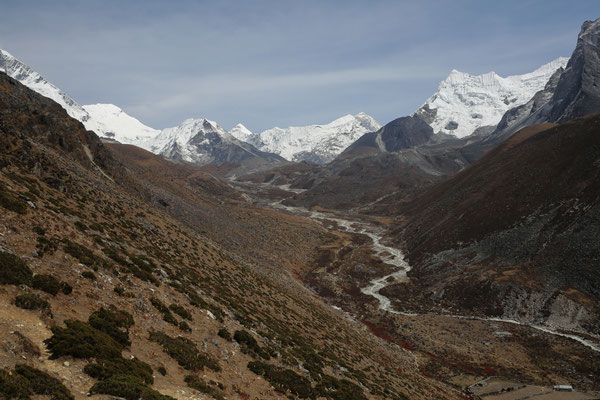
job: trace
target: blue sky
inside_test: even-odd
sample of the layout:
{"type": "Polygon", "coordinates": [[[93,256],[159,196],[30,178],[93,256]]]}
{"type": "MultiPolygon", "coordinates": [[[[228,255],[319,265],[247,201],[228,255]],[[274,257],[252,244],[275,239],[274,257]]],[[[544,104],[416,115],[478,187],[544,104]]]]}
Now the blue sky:
{"type": "Polygon", "coordinates": [[[348,113],[366,112],[383,123],[412,112],[428,98],[452,69],[478,74],[493,70],[503,76],[528,72],[559,56],[570,56],[582,22],[600,17],[600,3],[596,0],[558,1],[539,0],[497,1],[477,0],[431,1],[248,1],[60,1],[26,1],[4,1],[0,15],[0,46],[39,72],[81,104],[114,103],[143,122],[158,129],[177,125],[186,118],[205,117],[216,121],[228,130],[240,121],[254,132],[278,126],[325,123],[348,113]]]}

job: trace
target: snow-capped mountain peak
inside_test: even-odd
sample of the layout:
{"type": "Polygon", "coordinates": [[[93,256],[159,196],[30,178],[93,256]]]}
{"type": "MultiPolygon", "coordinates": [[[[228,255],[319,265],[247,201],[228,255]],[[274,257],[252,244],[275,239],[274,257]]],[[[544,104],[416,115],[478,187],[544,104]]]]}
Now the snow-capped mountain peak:
{"type": "MultiPolygon", "coordinates": [[[[263,153],[248,143],[239,140],[221,127],[214,121],[203,118],[186,120],[178,126],[162,130],[152,141],[148,150],[171,159],[194,163],[203,164],[214,162],[242,162],[247,159],[262,160],[257,162],[276,162],[284,160],[275,155],[263,153]]],[[[247,134],[252,132],[239,123],[232,131],[240,132],[247,134]]]]}
{"type": "Polygon", "coordinates": [[[239,123],[233,128],[229,131],[230,134],[239,140],[247,142],[249,141],[249,139],[253,134],[250,130],[243,125],[244,124],[239,123]]]}
{"type": "Polygon", "coordinates": [[[381,126],[375,119],[364,113],[359,113],[355,115],[345,115],[327,124],[283,128],[275,127],[257,134],[245,134],[235,128],[230,131],[236,138],[249,142],[262,151],[278,154],[291,161],[300,161],[304,160],[322,163],[330,161],[338,155],[348,146],[364,134],[370,132],[378,130],[381,126]]]}
{"type": "Polygon", "coordinates": [[[122,143],[139,145],[150,140],[161,132],[145,125],[135,118],[130,116],[117,106],[112,104],[94,104],[92,105],[84,105],[83,108],[90,115],[90,119],[84,123],[87,129],[95,131],[99,136],[114,139],[122,143]]]}
{"type": "Polygon", "coordinates": [[[29,88],[55,101],[65,109],[69,115],[83,123],[88,130],[92,130],[101,137],[108,138],[124,143],[137,145],[143,147],[145,142],[160,132],[145,125],[138,120],[128,115],[120,108],[112,104],[98,104],[81,106],[65,93],[44,78],[38,73],[9,53],[0,49],[0,69],[29,88]]]}
{"type": "Polygon", "coordinates": [[[536,92],[543,89],[547,81],[557,69],[566,66],[569,58],[558,58],[529,73],[505,77],[500,76],[494,72],[490,72],[480,75],[473,75],[453,69],[446,79],[439,84],[437,92],[424,103],[415,113],[431,126],[436,134],[440,132],[461,137],[470,135],[479,127],[496,125],[508,109],[524,104],[531,99],[536,92]]]}
{"type": "Polygon", "coordinates": [[[174,141],[179,144],[182,145],[190,141],[194,137],[198,135],[204,135],[208,133],[224,133],[226,132],[214,121],[203,118],[190,118],[185,120],[179,125],[177,127],[167,128],[161,131],[159,135],[155,138],[153,147],[159,147],[164,142],[174,141]]]}
{"type": "Polygon", "coordinates": [[[89,120],[89,115],[84,109],[65,93],[42,77],[41,75],[19,60],[7,51],[0,49],[0,71],[4,72],[9,76],[17,80],[26,86],[44,96],[53,100],[63,107],[70,116],[82,122],[89,120]]]}
{"type": "Polygon", "coordinates": [[[163,129],[151,142],[150,149],[153,153],[160,154],[169,158],[178,159],[189,162],[205,162],[208,157],[206,154],[198,154],[190,144],[194,143],[197,145],[210,145],[212,142],[225,140],[231,136],[214,121],[203,118],[192,118],[184,120],[179,126],[163,129]]]}

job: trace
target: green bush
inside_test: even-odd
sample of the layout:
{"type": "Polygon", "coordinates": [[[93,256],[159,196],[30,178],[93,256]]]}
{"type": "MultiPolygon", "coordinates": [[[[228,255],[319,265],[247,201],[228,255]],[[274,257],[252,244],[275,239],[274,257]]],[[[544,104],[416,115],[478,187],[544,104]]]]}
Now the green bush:
{"type": "Polygon", "coordinates": [[[88,321],[90,326],[109,335],[123,346],[128,346],[132,343],[129,340],[129,328],[134,325],[134,320],[131,314],[124,310],[108,309],[101,308],[100,310],[94,312],[89,316],[88,321]]]}
{"type": "Polygon", "coordinates": [[[151,274],[154,268],[154,264],[145,256],[125,255],[133,261],[130,262],[114,248],[108,247],[101,249],[107,256],[125,268],[135,276],[140,279],[146,281],[156,284],[159,284],[158,280],[151,274]]]}
{"type": "Polygon", "coordinates": [[[156,267],[156,266],[148,257],[141,255],[129,255],[130,260],[131,259],[132,263],[142,270],[143,270],[149,273],[153,272],[156,267]]]}
{"type": "Polygon", "coordinates": [[[38,236],[37,239],[36,247],[39,257],[43,256],[45,253],[52,254],[58,249],[59,243],[59,239],[55,237],[49,239],[42,236],[38,236]]]}
{"type": "Polygon", "coordinates": [[[191,371],[203,370],[206,367],[217,372],[221,370],[221,369],[216,361],[208,355],[199,352],[196,346],[191,340],[181,337],[173,338],[161,332],[154,331],[151,332],[149,337],[151,341],[159,343],[167,354],[177,361],[180,366],[191,371]]]}
{"type": "Polygon", "coordinates": [[[53,326],[51,329],[53,336],[44,341],[51,354],[50,359],[55,359],[62,356],[71,356],[77,358],[88,358],[92,357],[104,359],[110,359],[116,357],[120,357],[123,346],[109,335],[94,328],[82,321],[72,320],[65,320],[66,327],[53,326]]]}
{"type": "Polygon", "coordinates": [[[82,273],[82,277],[83,277],[90,280],[95,281],[96,279],[96,278],[95,274],[91,271],[83,271],[82,273]]]}
{"type": "Polygon", "coordinates": [[[178,326],[178,321],[170,312],[168,313],[163,314],[163,320],[175,326],[178,326]]]}
{"type": "Polygon", "coordinates": [[[232,341],[232,339],[231,335],[228,330],[224,327],[220,328],[217,334],[224,339],[228,341],[232,341]]]}
{"type": "Polygon", "coordinates": [[[189,299],[190,303],[192,306],[208,310],[214,315],[219,322],[223,322],[225,314],[219,307],[211,303],[207,303],[202,297],[198,295],[196,291],[190,284],[185,282],[181,283],[176,283],[172,281],[168,284],[181,293],[185,294],[189,299]]]}
{"type": "Polygon", "coordinates": [[[212,396],[217,400],[225,400],[221,391],[205,383],[202,379],[195,375],[187,375],[184,379],[188,386],[198,391],[212,396]]]}
{"type": "Polygon", "coordinates": [[[254,353],[262,358],[266,360],[270,359],[269,353],[259,346],[257,342],[252,335],[248,332],[244,330],[237,330],[234,334],[234,340],[240,344],[243,351],[247,352],[249,351],[254,353]]]}
{"type": "Polygon", "coordinates": [[[29,285],[31,281],[33,273],[32,272],[24,261],[17,256],[0,250],[0,284],[20,285],[23,284],[29,285]]]}
{"type": "Polygon", "coordinates": [[[289,390],[294,394],[301,398],[315,398],[315,394],[309,380],[291,370],[279,368],[263,362],[257,361],[253,361],[248,364],[247,368],[256,374],[263,376],[275,389],[283,393],[289,390]]]}
{"type": "Polygon", "coordinates": [[[160,312],[164,314],[165,313],[170,313],[170,312],[168,308],[162,301],[155,297],[151,297],[150,300],[151,304],[160,312]]]}
{"type": "Polygon", "coordinates": [[[192,330],[192,329],[187,322],[186,322],[182,320],[182,321],[179,322],[179,328],[183,331],[187,332],[191,332],[192,330]]]}
{"type": "Polygon", "coordinates": [[[90,390],[90,394],[105,394],[133,400],[142,399],[153,399],[160,400],[173,399],[145,386],[153,382],[152,369],[149,365],[137,359],[124,359],[121,354],[125,343],[129,343],[127,329],[134,324],[133,317],[125,311],[112,307],[108,309],[102,308],[90,315],[88,322],[69,320],[65,321],[66,328],[55,326],[51,328],[53,336],[44,342],[51,354],[50,359],[55,359],[61,356],[71,356],[77,358],[96,358],[96,362],[87,364],[84,368],[85,373],[100,380],[90,390]]]}
{"type": "Polygon", "coordinates": [[[61,285],[59,281],[54,277],[48,274],[35,274],[31,282],[32,287],[36,289],[41,290],[54,296],[59,293],[61,289],[61,285]]]}
{"type": "Polygon", "coordinates": [[[311,375],[314,379],[319,380],[323,373],[322,369],[324,366],[323,359],[320,355],[316,353],[312,347],[304,345],[296,345],[292,350],[293,355],[298,359],[302,361],[304,368],[308,370],[311,375]]]}
{"type": "Polygon", "coordinates": [[[57,379],[44,372],[30,366],[23,364],[17,364],[15,367],[15,372],[26,379],[29,383],[29,387],[35,394],[48,396],[53,400],[73,400],[74,398],[70,391],[57,379]]]}
{"type": "Polygon", "coordinates": [[[141,361],[136,358],[131,359],[117,358],[107,360],[99,360],[95,363],[87,364],[84,368],[84,372],[94,378],[101,380],[105,380],[115,375],[130,375],[138,378],[147,384],[153,384],[152,368],[148,364],[141,361]]]}
{"type": "Polygon", "coordinates": [[[0,185],[0,206],[1,206],[10,211],[20,214],[25,214],[27,210],[27,207],[24,201],[13,195],[8,192],[4,185],[0,185]]]}
{"type": "Polygon", "coordinates": [[[258,343],[250,333],[244,330],[236,330],[234,334],[234,340],[240,344],[244,344],[245,345],[249,348],[253,349],[258,347],[258,343]]]}
{"type": "Polygon", "coordinates": [[[30,387],[30,383],[26,379],[19,375],[15,374],[9,374],[9,372],[3,369],[0,369],[0,399],[19,399],[28,400],[32,394],[30,387]]]}
{"type": "Polygon", "coordinates": [[[362,388],[355,384],[345,379],[339,380],[331,376],[325,375],[315,388],[317,395],[321,397],[325,397],[334,400],[367,400],[367,398],[364,394],[362,388]]]}
{"type": "Polygon", "coordinates": [[[160,312],[161,312],[163,316],[163,320],[175,326],[178,326],[179,324],[177,320],[172,314],[169,309],[162,301],[155,297],[151,297],[150,300],[151,304],[160,312]]]}
{"type": "Polygon", "coordinates": [[[73,289],[71,285],[66,282],[61,282],[60,284],[61,292],[66,295],[68,295],[72,293],[73,289]]]}
{"type": "Polygon", "coordinates": [[[114,375],[107,379],[100,381],[93,385],[90,390],[90,394],[104,394],[119,397],[128,400],[136,400],[140,399],[147,400],[174,400],[172,397],[164,395],[144,385],[143,381],[136,377],[129,375],[114,375]]]}
{"type": "Polygon", "coordinates": [[[85,224],[80,221],[76,221],[74,224],[80,231],[85,232],[88,228],[85,224]]]}
{"type": "Polygon", "coordinates": [[[15,301],[16,306],[24,309],[33,310],[50,310],[50,304],[45,300],[35,294],[26,293],[16,296],[15,301]]]}
{"type": "Polygon", "coordinates": [[[177,304],[171,304],[169,307],[170,310],[183,318],[188,320],[192,320],[192,314],[182,306],[177,304]]]}
{"type": "Polygon", "coordinates": [[[63,248],[66,253],[72,256],[77,259],[81,263],[88,266],[92,266],[94,264],[96,257],[93,252],[86,247],[80,244],[73,242],[69,240],[65,240],[65,243],[63,248]]]}
{"type": "Polygon", "coordinates": [[[157,368],[157,370],[161,375],[166,376],[167,372],[165,368],[166,367],[161,366],[157,368]]]}
{"type": "Polygon", "coordinates": [[[114,261],[123,266],[128,267],[129,265],[128,261],[122,256],[119,254],[117,250],[111,247],[106,247],[101,249],[104,253],[106,255],[114,261]]]}

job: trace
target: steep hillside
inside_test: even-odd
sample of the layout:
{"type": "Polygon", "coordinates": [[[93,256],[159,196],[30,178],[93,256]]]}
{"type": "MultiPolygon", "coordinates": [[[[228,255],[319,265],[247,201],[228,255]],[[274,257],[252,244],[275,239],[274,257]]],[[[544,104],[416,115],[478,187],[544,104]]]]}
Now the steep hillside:
{"type": "Polygon", "coordinates": [[[325,236],[325,232],[314,224],[304,220],[277,213],[271,210],[254,207],[246,201],[246,197],[235,190],[229,185],[205,173],[197,166],[175,163],[132,145],[114,144],[106,144],[108,148],[116,159],[125,165],[131,177],[144,199],[180,221],[206,235],[233,254],[243,257],[249,257],[264,264],[268,268],[285,268],[292,270],[309,261],[312,251],[325,236]]]}
{"type": "Polygon", "coordinates": [[[594,21],[586,21],[582,26],[574,52],[565,69],[558,84],[552,100],[552,108],[549,118],[549,122],[564,122],[600,110],[600,89],[598,83],[600,75],[600,18],[594,21]]]}
{"type": "Polygon", "coordinates": [[[592,332],[596,334],[600,331],[598,316],[600,298],[597,261],[600,256],[597,238],[600,233],[600,177],[599,173],[600,115],[596,114],[557,126],[548,125],[532,126],[522,130],[474,164],[452,178],[436,185],[398,211],[409,216],[409,221],[400,231],[412,268],[409,275],[427,296],[446,306],[479,313],[592,332]]]}
{"type": "Polygon", "coordinates": [[[496,128],[484,142],[491,144],[498,143],[525,126],[538,123],[554,123],[563,122],[595,112],[600,111],[600,90],[597,83],[600,79],[600,19],[593,21],[588,21],[584,23],[578,36],[576,47],[566,66],[558,70],[550,79],[543,90],[537,93],[530,101],[523,105],[509,110],[504,116],[496,128]]]}
{"type": "MultiPolygon", "coordinates": [[[[50,100],[42,97],[0,73],[0,147],[0,206],[3,211],[0,222],[0,328],[6,345],[0,346],[0,377],[2,396],[28,398],[34,393],[61,396],[55,398],[104,398],[108,395],[130,399],[207,398],[356,398],[461,398],[456,390],[418,373],[419,355],[388,345],[368,333],[364,327],[322,303],[281,268],[270,267],[253,257],[228,251],[196,226],[183,224],[146,200],[149,190],[144,184],[136,185],[136,171],[116,161],[100,140],[50,100]]],[[[210,202],[219,196],[213,191],[229,189],[202,176],[198,185],[189,187],[210,202]]],[[[143,153],[130,155],[138,166],[153,166],[153,159],[143,153]]],[[[300,229],[290,222],[288,230],[300,229]]]]}
{"type": "Polygon", "coordinates": [[[544,89],[538,92],[526,103],[520,106],[513,108],[506,112],[492,133],[483,141],[485,145],[492,146],[505,140],[519,130],[530,125],[541,123],[545,123],[549,121],[549,113],[551,109],[551,104],[549,103],[553,97],[560,78],[565,69],[559,68],[555,73],[548,81],[544,89]]]}

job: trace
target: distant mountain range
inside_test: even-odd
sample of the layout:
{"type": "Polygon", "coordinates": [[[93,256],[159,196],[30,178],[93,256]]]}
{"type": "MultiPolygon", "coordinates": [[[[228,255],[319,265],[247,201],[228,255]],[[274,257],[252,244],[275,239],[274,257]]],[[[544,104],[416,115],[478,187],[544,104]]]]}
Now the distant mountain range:
{"type": "MultiPolygon", "coordinates": [[[[168,128],[161,131],[147,126],[118,107],[112,104],[80,105],[58,88],[46,80],[42,76],[7,52],[0,49],[0,69],[37,92],[58,102],[68,113],[102,138],[128,144],[132,144],[176,160],[201,164],[227,162],[237,163],[251,159],[266,163],[289,161],[308,161],[323,165],[331,161],[364,135],[377,131],[382,127],[375,119],[364,113],[344,116],[324,125],[312,125],[283,128],[276,127],[259,133],[253,133],[240,123],[228,132],[208,119],[201,118],[185,121],[178,127],[168,128]],[[197,128],[197,132],[191,132],[192,127],[197,128]]],[[[567,63],[568,58],[559,58],[530,73],[503,78],[492,72],[483,75],[475,76],[454,70],[439,86],[438,91],[421,106],[414,114],[431,126],[434,134],[444,134],[459,138],[483,131],[491,132],[501,120],[503,114],[514,107],[526,105],[535,93],[543,89],[550,77],[567,63]]]]}
{"type": "Polygon", "coordinates": [[[523,127],[540,123],[559,123],[600,110],[600,89],[597,84],[600,79],[600,21],[583,24],[575,50],[570,58],[561,58],[543,66],[532,73],[508,78],[501,78],[492,73],[476,77],[454,71],[440,86],[438,92],[413,114],[390,122],[377,131],[366,134],[347,148],[335,160],[324,167],[294,175],[280,174],[280,171],[265,171],[266,177],[275,174],[274,181],[288,184],[303,191],[286,200],[287,204],[307,207],[318,206],[334,209],[359,209],[379,207],[378,212],[390,213],[414,194],[415,190],[443,180],[468,166],[523,127]],[[471,118],[476,112],[488,110],[481,118],[471,118]],[[443,118],[448,118],[457,123],[445,128],[450,121],[443,118]],[[469,122],[461,125],[458,121],[469,122]]]}
{"type": "Polygon", "coordinates": [[[93,131],[102,138],[126,144],[132,144],[176,160],[201,164],[227,162],[240,162],[250,159],[258,159],[268,163],[286,161],[309,161],[320,163],[331,161],[349,145],[365,133],[379,129],[381,125],[374,119],[366,114],[347,115],[325,125],[311,125],[302,127],[274,128],[254,134],[240,123],[228,132],[216,123],[204,118],[188,119],[179,126],[162,130],[153,129],[126,113],[116,105],[108,104],[80,105],[58,88],[6,51],[0,50],[0,69],[35,91],[56,101],[67,110],[68,114],[82,122],[86,128],[93,131]]]}
{"type": "Polygon", "coordinates": [[[381,126],[375,119],[364,113],[344,116],[324,125],[312,125],[296,127],[289,127],[284,129],[277,127],[255,134],[245,131],[235,129],[230,132],[240,139],[252,144],[261,150],[278,154],[290,161],[309,161],[321,164],[331,161],[347,147],[360,138],[364,134],[378,130],[381,126]]]}
{"type": "Polygon", "coordinates": [[[283,158],[275,154],[260,151],[250,144],[237,139],[229,132],[220,127],[216,122],[205,119],[188,119],[177,127],[164,129],[156,136],[145,142],[144,146],[154,153],[162,155],[168,158],[198,164],[219,163],[230,162],[234,163],[254,159],[258,159],[268,162],[282,162],[283,158]]]}

